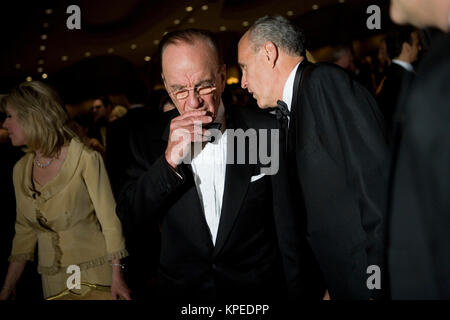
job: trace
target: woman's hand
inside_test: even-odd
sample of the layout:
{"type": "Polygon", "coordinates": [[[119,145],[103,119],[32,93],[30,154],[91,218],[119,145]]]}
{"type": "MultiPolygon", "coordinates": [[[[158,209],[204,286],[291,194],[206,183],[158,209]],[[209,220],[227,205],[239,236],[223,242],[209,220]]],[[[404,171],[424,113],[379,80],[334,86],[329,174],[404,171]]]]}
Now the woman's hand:
{"type": "Polygon", "coordinates": [[[7,300],[11,299],[14,300],[16,295],[16,291],[15,288],[11,288],[7,286],[4,286],[0,292],[0,300],[7,300]]]}
{"type": "Polygon", "coordinates": [[[128,287],[124,279],[123,273],[120,266],[113,265],[112,281],[111,292],[113,299],[116,300],[120,298],[121,297],[126,300],[131,300],[131,291],[128,287]]]}

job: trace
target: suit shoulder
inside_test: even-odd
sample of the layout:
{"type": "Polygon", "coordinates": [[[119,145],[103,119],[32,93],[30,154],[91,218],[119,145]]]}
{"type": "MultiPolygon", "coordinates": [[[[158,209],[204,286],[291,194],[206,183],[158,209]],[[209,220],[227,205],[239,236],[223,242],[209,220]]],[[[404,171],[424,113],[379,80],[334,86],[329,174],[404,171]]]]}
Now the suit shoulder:
{"type": "Polygon", "coordinates": [[[350,79],[349,75],[345,70],[338,66],[334,64],[330,63],[316,63],[315,66],[310,75],[310,79],[315,80],[319,80],[323,81],[328,79],[331,80],[336,79],[334,78],[350,79]]]}
{"type": "Polygon", "coordinates": [[[246,123],[249,128],[273,128],[277,126],[277,122],[274,116],[268,112],[270,110],[261,109],[231,106],[227,110],[233,114],[233,116],[242,119],[246,123]]]}

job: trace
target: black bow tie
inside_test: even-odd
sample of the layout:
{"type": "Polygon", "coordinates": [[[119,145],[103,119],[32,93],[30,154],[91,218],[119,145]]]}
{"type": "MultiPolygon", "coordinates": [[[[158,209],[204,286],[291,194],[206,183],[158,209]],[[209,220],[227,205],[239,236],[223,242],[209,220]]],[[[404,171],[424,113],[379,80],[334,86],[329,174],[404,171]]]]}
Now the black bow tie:
{"type": "Polygon", "coordinates": [[[276,119],[280,121],[282,125],[283,128],[287,128],[288,124],[288,118],[290,114],[287,104],[283,101],[279,100],[278,99],[277,104],[278,107],[275,112],[276,116],[276,119]]]}

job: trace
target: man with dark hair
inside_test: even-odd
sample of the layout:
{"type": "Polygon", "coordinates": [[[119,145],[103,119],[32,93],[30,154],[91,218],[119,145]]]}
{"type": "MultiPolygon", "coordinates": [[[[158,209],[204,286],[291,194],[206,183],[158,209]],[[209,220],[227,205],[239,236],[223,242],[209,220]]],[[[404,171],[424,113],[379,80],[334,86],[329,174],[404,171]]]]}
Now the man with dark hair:
{"type": "Polygon", "coordinates": [[[432,40],[430,48],[421,63],[405,97],[397,107],[403,111],[403,115],[399,120],[394,137],[394,157],[389,210],[390,208],[388,259],[390,284],[393,299],[450,299],[450,165],[450,33],[450,0],[392,0],[390,9],[393,22],[401,24],[412,24],[417,27],[434,27],[442,32],[432,40]]]}
{"type": "Polygon", "coordinates": [[[91,110],[93,118],[93,122],[92,126],[88,129],[88,135],[90,139],[89,143],[91,147],[100,152],[105,157],[106,148],[109,123],[109,119],[113,108],[113,105],[109,98],[105,96],[97,96],[93,98],[91,110]]]}
{"type": "Polygon", "coordinates": [[[375,272],[378,278],[384,276],[384,229],[388,160],[387,144],[383,132],[383,122],[376,103],[368,91],[355,81],[343,70],[333,65],[309,63],[305,57],[304,34],[297,26],[280,16],[273,17],[267,16],[257,20],[241,39],[238,48],[238,60],[242,70],[242,87],[247,89],[255,97],[260,108],[270,108],[278,105],[277,117],[287,129],[289,166],[292,188],[298,192],[297,199],[303,199],[305,210],[297,214],[305,214],[307,222],[307,237],[323,274],[331,299],[361,299],[378,298],[381,294],[380,282],[370,284],[368,277],[375,272]]]}
{"type": "Polygon", "coordinates": [[[167,34],[160,43],[163,82],[177,109],[171,113],[170,123],[156,131],[153,123],[131,132],[147,139],[129,139],[134,163],[126,170],[131,180],[125,187],[119,199],[117,209],[125,228],[129,225],[147,225],[148,221],[157,221],[160,227],[161,243],[157,280],[158,294],[173,301],[271,301],[286,297],[297,298],[304,292],[302,266],[307,256],[302,256],[304,244],[298,234],[300,227],[290,201],[283,156],[273,146],[280,144],[272,129],[278,127],[278,123],[270,116],[262,112],[224,106],[221,97],[225,87],[226,69],[213,36],[206,31],[191,29],[167,34]],[[256,164],[249,159],[268,142],[272,156],[279,156],[280,165],[276,174],[266,174],[258,151],[256,164]],[[249,135],[236,150],[234,131],[249,135]],[[269,141],[261,142],[261,132],[248,128],[269,128],[269,141]]]}
{"type": "Polygon", "coordinates": [[[413,79],[414,69],[412,64],[417,60],[420,48],[419,33],[412,27],[406,25],[401,27],[396,27],[388,33],[386,38],[387,52],[392,62],[387,71],[383,81],[382,88],[377,98],[379,103],[380,108],[384,116],[389,132],[392,132],[393,117],[400,93],[405,83],[407,84],[413,79]]]}

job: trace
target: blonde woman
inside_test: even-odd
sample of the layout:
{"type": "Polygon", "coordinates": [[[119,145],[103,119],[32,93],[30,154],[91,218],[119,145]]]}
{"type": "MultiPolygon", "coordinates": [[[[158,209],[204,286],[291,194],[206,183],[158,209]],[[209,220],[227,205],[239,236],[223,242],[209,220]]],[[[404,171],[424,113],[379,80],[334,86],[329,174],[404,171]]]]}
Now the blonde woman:
{"type": "Polygon", "coordinates": [[[2,100],[1,107],[6,111],[7,117],[3,125],[8,131],[12,144],[16,146],[25,145],[27,154],[16,163],[13,172],[13,180],[16,194],[17,212],[15,231],[9,269],[0,293],[0,300],[14,298],[16,285],[24,269],[27,260],[33,260],[36,243],[38,247],[38,271],[42,277],[43,294],[46,299],[130,299],[130,291],[124,281],[120,259],[127,256],[120,222],[115,213],[115,204],[108,178],[101,156],[81,143],[68,124],[69,119],[55,91],[43,83],[34,81],[23,83],[2,100]],[[77,284],[78,270],[81,277],[77,284]]]}

